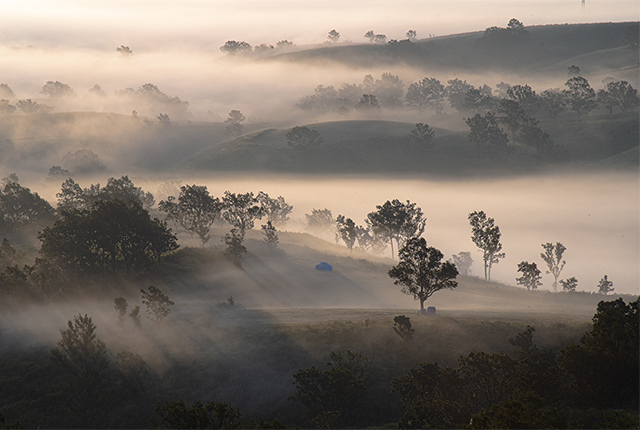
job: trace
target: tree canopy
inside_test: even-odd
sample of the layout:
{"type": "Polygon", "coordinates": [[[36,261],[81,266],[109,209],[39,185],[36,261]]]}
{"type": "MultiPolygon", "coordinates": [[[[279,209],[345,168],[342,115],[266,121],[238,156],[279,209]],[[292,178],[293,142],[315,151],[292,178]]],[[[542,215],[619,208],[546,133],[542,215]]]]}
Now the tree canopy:
{"type": "Polygon", "coordinates": [[[388,272],[389,276],[395,279],[394,284],[402,286],[402,292],[412,296],[420,302],[420,309],[424,309],[424,302],[436,292],[442,289],[452,289],[457,287],[456,279],[458,272],[454,264],[449,261],[442,262],[443,254],[438,249],[428,246],[424,238],[413,237],[406,242],[405,246],[399,250],[399,263],[388,272]]]}

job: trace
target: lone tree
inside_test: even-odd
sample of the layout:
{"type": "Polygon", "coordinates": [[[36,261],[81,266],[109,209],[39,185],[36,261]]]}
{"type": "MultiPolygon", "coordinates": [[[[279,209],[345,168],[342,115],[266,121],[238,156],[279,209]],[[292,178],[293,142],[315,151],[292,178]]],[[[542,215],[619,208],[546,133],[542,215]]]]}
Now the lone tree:
{"type": "Polygon", "coordinates": [[[247,251],[246,247],[243,245],[244,237],[244,233],[240,231],[236,228],[232,228],[230,232],[226,234],[222,240],[227,246],[224,252],[233,258],[233,264],[239,268],[242,268],[241,261],[242,254],[246,253],[247,251]]]}
{"type": "Polygon", "coordinates": [[[118,47],[117,46],[116,51],[119,53],[124,57],[129,57],[133,55],[133,52],[129,46],[122,45],[118,47]]]}
{"type": "Polygon", "coordinates": [[[170,312],[170,307],[176,304],[158,288],[154,286],[149,286],[148,291],[141,289],[140,291],[142,295],[142,302],[146,307],[146,311],[150,319],[157,323],[164,319],[170,312]]]}
{"type": "Polygon", "coordinates": [[[271,221],[267,221],[267,223],[261,226],[263,235],[264,235],[263,241],[269,248],[273,249],[277,248],[279,239],[278,238],[276,229],[273,225],[271,221]]]}
{"type": "Polygon", "coordinates": [[[504,258],[506,253],[501,253],[502,245],[500,242],[501,234],[499,227],[495,226],[495,222],[493,218],[489,218],[483,211],[475,211],[469,214],[468,219],[472,228],[472,240],[477,247],[481,249],[483,253],[484,271],[485,280],[490,280],[492,265],[498,263],[500,258],[504,258]]]}
{"type": "Polygon", "coordinates": [[[565,252],[566,248],[562,243],[556,242],[555,244],[547,243],[541,245],[545,252],[540,254],[540,256],[547,265],[548,269],[547,274],[552,274],[554,278],[553,286],[553,290],[557,291],[558,278],[566,263],[566,261],[562,260],[563,253],[565,252]]]}
{"type": "Polygon", "coordinates": [[[254,226],[255,220],[263,218],[264,210],[257,198],[251,191],[243,194],[237,194],[226,191],[223,198],[224,210],[222,214],[224,220],[226,221],[238,230],[240,235],[244,237],[246,230],[251,230],[254,226]]]}
{"type": "Polygon", "coordinates": [[[337,43],[340,38],[340,33],[334,29],[330,31],[329,30],[328,36],[327,36],[330,43],[337,43]]]}
{"type": "Polygon", "coordinates": [[[351,255],[353,247],[358,237],[358,231],[357,227],[355,223],[351,218],[347,218],[343,215],[338,215],[336,221],[338,234],[345,244],[349,250],[351,255]]]}
{"type": "Polygon", "coordinates": [[[415,331],[412,327],[412,325],[409,318],[404,315],[399,315],[394,318],[394,323],[393,328],[394,332],[400,336],[403,341],[410,341],[413,337],[415,331]]]}
{"type": "Polygon", "coordinates": [[[443,255],[441,251],[433,247],[428,247],[425,238],[413,237],[407,241],[406,245],[399,250],[399,264],[388,271],[389,276],[395,279],[394,284],[402,286],[402,292],[412,296],[420,302],[420,309],[424,309],[424,302],[437,291],[444,289],[452,289],[457,287],[456,279],[458,272],[454,264],[449,261],[442,262],[443,255]]]}
{"type": "Polygon", "coordinates": [[[408,40],[409,40],[412,42],[416,41],[417,37],[417,33],[415,30],[411,29],[412,30],[408,30],[406,34],[408,40]]]}
{"type": "Polygon", "coordinates": [[[598,284],[598,292],[605,295],[609,293],[614,291],[613,285],[612,281],[608,280],[608,276],[605,274],[601,279],[598,284]]]}
{"type": "Polygon", "coordinates": [[[460,252],[457,254],[452,256],[454,263],[460,274],[465,275],[463,276],[468,276],[470,268],[473,262],[470,252],[460,252]]]}
{"type": "Polygon", "coordinates": [[[435,137],[435,132],[428,124],[420,123],[416,123],[415,126],[405,138],[407,142],[419,144],[421,146],[427,148],[433,146],[433,142],[435,137]]]}
{"type": "Polygon", "coordinates": [[[109,390],[105,389],[110,365],[105,344],[97,338],[96,327],[91,318],[87,314],[74,316],[73,321],[68,321],[67,329],[61,331],[61,340],[57,342],[58,347],[51,350],[52,358],[63,367],[70,377],[69,381],[71,385],[66,391],[71,398],[69,403],[74,413],[78,414],[82,422],[81,427],[96,427],[105,422],[106,412],[103,406],[109,390]]]}
{"type": "Polygon", "coordinates": [[[223,122],[229,124],[226,128],[224,133],[232,137],[239,137],[243,132],[243,125],[240,123],[245,120],[244,115],[238,110],[231,110],[228,115],[228,118],[223,122]]]}
{"type": "Polygon", "coordinates": [[[537,267],[536,262],[530,263],[526,261],[522,261],[522,262],[518,264],[518,272],[522,272],[522,277],[516,278],[517,284],[525,286],[529,290],[535,290],[543,284],[540,282],[541,276],[541,272],[537,267]]]}
{"type": "Polygon", "coordinates": [[[562,92],[565,96],[566,102],[569,109],[576,112],[579,118],[583,114],[587,114],[596,107],[596,93],[585,78],[579,76],[570,78],[565,84],[567,88],[562,92]]]}
{"type": "Polygon", "coordinates": [[[377,210],[368,214],[366,221],[368,226],[375,234],[384,238],[389,241],[391,248],[392,258],[395,258],[393,242],[395,240],[398,247],[409,238],[418,237],[423,233],[426,225],[426,218],[424,218],[421,208],[416,207],[416,203],[407,202],[403,203],[396,199],[391,201],[387,201],[382,205],[376,206],[377,210]]]}
{"type": "Polygon", "coordinates": [[[167,213],[167,219],[177,222],[180,226],[189,232],[194,233],[200,238],[203,247],[210,238],[209,232],[212,225],[219,216],[224,206],[222,202],[217,198],[210,196],[206,186],[198,186],[194,184],[181,187],[177,202],[174,196],[168,196],[166,200],[159,202],[159,209],[167,213]]]}
{"type": "Polygon", "coordinates": [[[286,133],[287,145],[294,148],[303,149],[311,149],[320,145],[324,140],[316,130],[303,126],[296,126],[286,133]]]}
{"type": "Polygon", "coordinates": [[[562,285],[564,293],[565,292],[575,292],[578,284],[578,282],[577,278],[573,277],[572,277],[565,280],[560,280],[560,284],[562,285]]]}

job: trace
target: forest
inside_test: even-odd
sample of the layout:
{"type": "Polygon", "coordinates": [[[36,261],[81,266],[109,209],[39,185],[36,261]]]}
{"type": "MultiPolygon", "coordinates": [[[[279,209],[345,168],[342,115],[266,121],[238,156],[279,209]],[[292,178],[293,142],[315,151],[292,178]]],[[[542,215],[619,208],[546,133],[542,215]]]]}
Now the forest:
{"type": "MultiPolygon", "coordinates": [[[[638,207],[638,23],[526,26],[516,18],[474,33],[422,38],[412,29],[399,41],[370,29],[359,42],[345,42],[335,28],[321,45],[305,46],[284,39],[272,44],[229,40],[219,48],[220,81],[203,85],[196,70],[189,89],[172,96],[145,77],[138,86],[114,80],[85,89],[59,76],[29,84],[7,73],[0,90],[0,428],[634,428],[639,426],[638,207]],[[210,90],[227,85],[230,96],[207,99],[210,90]]],[[[146,54],[122,44],[99,60],[116,74],[145,69],[146,54]]]]}

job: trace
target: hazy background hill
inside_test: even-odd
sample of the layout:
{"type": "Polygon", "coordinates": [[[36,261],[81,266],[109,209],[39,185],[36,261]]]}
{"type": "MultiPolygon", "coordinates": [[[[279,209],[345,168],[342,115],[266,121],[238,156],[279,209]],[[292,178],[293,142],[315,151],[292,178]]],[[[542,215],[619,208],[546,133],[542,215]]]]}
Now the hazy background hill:
{"type": "Polygon", "coordinates": [[[391,66],[399,63],[434,72],[453,69],[470,72],[525,72],[529,74],[537,72],[567,72],[564,64],[580,60],[582,69],[589,73],[611,69],[630,68],[623,78],[637,80],[638,49],[628,49],[629,42],[625,35],[628,28],[639,24],[631,23],[609,23],[533,26],[524,28],[531,34],[529,40],[511,43],[496,43],[483,40],[484,31],[421,39],[412,44],[407,40],[380,45],[367,44],[321,47],[273,56],[264,61],[307,62],[317,64],[331,62],[357,67],[391,66]],[[608,61],[602,62],[603,57],[608,61]]]}

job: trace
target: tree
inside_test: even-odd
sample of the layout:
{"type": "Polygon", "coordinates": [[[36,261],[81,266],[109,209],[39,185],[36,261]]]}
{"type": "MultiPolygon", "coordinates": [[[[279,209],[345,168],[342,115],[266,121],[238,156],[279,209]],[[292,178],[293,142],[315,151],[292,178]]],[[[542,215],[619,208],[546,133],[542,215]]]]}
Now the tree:
{"type": "Polygon", "coordinates": [[[509,87],[506,91],[510,99],[519,103],[526,113],[530,115],[534,114],[538,105],[538,97],[533,89],[527,84],[523,85],[518,84],[509,87]]]}
{"type": "Polygon", "coordinates": [[[410,131],[409,135],[405,136],[405,140],[411,143],[419,144],[422,147],[427,148],[433,146],[433,142],[435,137],[435,131],[427,124],[420,123],[416,123],[414,128],[410,131]]]}
{"type": "Polygon", "coordinates": [[[330,43],[337,43],[340,37],[340,33],[339,33],[334,29],[328,32],[328,39],[330,43]]]}
{"type": "Polygon", "coordinates": [[[307,409],[306,416],[312,419],[316,428],[341,428],[354,426],[361,411],[361,407],[367,387],[367,373],[368,359],[361,354],[348,350],[346,354],[330,352],[330,361],[326,362],[327,370],[321,370],[314,366],[299,370],[293,375],[296,392],[290,399],[301,402],[307,409]]]}
{"type": "Polygon", "coordinates": [[[170,312],[170,307],[176,304],[158,288],[154,286],[149,286],[148,291],[141,289],[140,291],[142,295],[142,302],[146,307],[147,314],[150,319],[157,323],[163,320],[170,312]]]}
{"type": "Polygon", "coordinates": [[[504,99],[500,101],[500,105],[498,112],[504,116],[498,117],[499,121],[507,127],[511,133],[512,139],[514,143],[516,139],[516,132],[523,127],[527,119],[524,109],[520,106],[519,102],[512,100],[504,99]]]}
{"type": "Polygon", "coordinates": [[[237,229],[243,238],[246,230],[251,230],[254,226],[255,219],[261,219],[264,215],[264,209],[252,192],[241,194],[237,194],[226,191],[222,200],[224,207],[222,214],[223,219],[237,229]]]}
{"type": "Polygon", "coordinates": [[[67,323],[67,329],[61,331],[61,339],[57,342],[58,347],[51,350],[52,358],[64,368],[71,377],[71,387],[67,392],[71,399],[70,405],[74,413],[78,414],[82,419],[83,427],[91,427],[95,428],[104,423],[103,419],[106,415],[103,403],[107,396],[106,383],[108,370],[110,365],[105,344],[97,338],[96,327],[90,316],[79,314],[67,323]]]}
{"type": "Polygon", "coordinates": [[[454,263],[460,274],[467,276],[470,274],[469,270],[473,262],[470,252],[460,252],[456,255],[452,256],[454,263]]]}
{"type": "Polygon", "coordinates": [[[85,148],[73,152],[69,152],[63,156],[63,166],[73,174],[90,174],[106,172],[107,168],[94,151],[90,149],[85,148]]]}
{"type": "Polygon", "coordinates": [[[473,117],[464,119],[470,130],[468,139],[478,147],[482,151],[496,153],[503,153],[509,150],[508,144],[509,140],[505,132],[499,127],[497,119],[493,112],[488,112],[484,115],[476,114],[473,117]]]}
{"type": "Polygon", "coordinates": [[[244,234],[236,228],[232,228],[230,232],[226,234],[222,240],[223,240],[227,247],[224,252],[229,255],[233,258],[233,264],[239,268],[242,268],[241,262],[241,258],[242,254],[246,253],[247,251],[243,244],[244,238],[244,234]]]}
{"type": "Polygon", "coordinates": [[[334,219],[330,210],[325,208],[326,209],[312,209],[311,214],[305,214],[305,216],[307,227],[312,233],[324,235],[333,235],[335,231],[335,224],[334,219]]]}
{"type": "Polygon", "coordinates": [[[137,305],[133,307],[133,308],[129,314],[129,315],[132,320],[134,325],[137,329],[141,329],[140,307],[140,306],[137,305]]]}
{"type": "Polygon", "coordinates": [[[288,215],[293,211],[293,206],[288,204],[285,200],[283,196],[279,196],[276,198],[272,198],[266,193],[260,191],[256,198],[260,204],[264,213],[268,221],[272,223],[274,227],[284,227],[290,219],[288,215]]]}
{"type": "Polygon", "coordinates": [[[566,110],[564,93],[558,89],[549,89],[542,92],[537,98],[537,108],[549,118],[554,118],[566,110]]]}
{"type": "Polygon", "coordinates": [[[8,231],[4,231],[5,236],[11,231],[17,231],[29,227],[41,228],[55,220],[55,212],[50,204],[36,193],[32,193],[29,188],[23,187],[19,184],[17,177],[13,178],[6,178],[4,186],[0,191],[0,234],[2,234],[2,226],[6,226],[8,231]]]}
{"type": "Polygon", "coordinates": [[[545,252],[540,254],[540,256],[547,265],[548,269],[547,274],[551,273],[554,278],[553,290],[557,292],[557,285],[559,276],[567,261],[562,260],[562,257],[567,248],[560,242],[556,242],[555,244],[549,243],[541,244],[545,252]]]}
{"type": "Polygon", "coordinates": [[[419,81],[420,82],[410,84],[405,97],[408,105],[418,109],[422,114],[428,106],[435,109],[437,115],[443,114],[444,110],[444,101],[447,93],[444,86],[440,81],[435,78],[428,78],[426,77],[419,81]]]}
{"type": "Polygon", "coordinates": [[[581,71],[580,67],[575,65],[572,65],[567,68],[567,75],[570,77],[580,77],[581,75],[581,71]]]}
{"type": "Polygon", "coordinates": [[[124,324],[125,319],[128,305],[126,299],[122,297],[117,297],[119,298],[114,299],[114,308],[118,313],[118,317],[117,321],[119,326],[122,327],[124,324]]]}
{"type": "Polygon", "coordinates": [[[271,221],[267,221],[267,224],[261,226],[263,235],[264,235],[263,241],[266,243],[269,248],[273,249],[277,248],[278,244],[278,238],[276,228],[272,225],[271,221]]]}
{"type": "Polygon", "coordinates": [[[303,126],[296,126],[286,133],[287,145],[294,148],[303,149],[312,149],[320,145],[324,140],[316,130],[303,126]]]}
{"type": "Polygon", "coordinates": [[[529,290],[535,290],[543,284],[540,281],[541,278],[540,273],[541,273],[537,266],[535,262],[531,263],[523,261],[518,264],[518,272],[522,272],[522,277],[516,278],[517,284],[525,286],[529,290]]]}
{"type": "Polygon", "coordinates": [[[454,264],[448,261],[442,262],[443,255],[437,248],[428,247],[425,238],[413,237],[399,250],[399,264],[388,271],[389,276],[394,279],[394,284],[402,286],[402,292],[412,296],[420,302],[420,309],[424,309],[424,302],[436,292],[442,289],[452,289],[457,287],[456,279],[458,272],[454,264]]]}
{"type": "Polygon", "coordinates": [[[376,113],[380,111],[379,103],[376,96],[372,94],[363,94],[358,102],[354,107],[357,110],[363,113],[376,113]]]}
{"type": "Polygon", "coordinates": [[[100,190],[100,184],[93,185],[88,189],[84,189],[83,192],[85,203],[85,207],[89,207],[97,201],[108,201],[119,200],[128,204],[137,204],[141,206],[146,210],[150,210],[155,203],[154,195],[149,192],[144,192],[141,187],[136,187],[134,183],[125,175],[118,179],[113,177],[109,178],[106,186],[100,190]]]}
{"type": "Polygon", "coordinates": [[[417,207],[415,203],[411,203],[408,199],[405,204],[396,199],[391,201],[387,200],[383,205],[377,205],[375,211],[368,214],[366,221],[368,226],[373,232],[389,241],[391,248],[392,258],[395,258],[393,243],[395,239],[398,250],[408,238],[418,237],[423,233],[426,225],[426,218],[424,218],[421,208],[417,207]]]}
{"type": "Polygon", "coordinates": [[[471,353],[467,356],[462,356],[458,359],[459,367],[459,371],[470,393],[472,402],[476,408],[485,408],[498,402],[507,400],[515,388],[517,382],[516,361],[506,354],[502,352],[490,354],[483,352],[471,353]]]}
{"type": "Polygon", "coordinates": [[[474,88],[474,87],[466,82],[457,78],[447,81],[448,85],[446,86],[445,91],[451,107],[459,111],[460,112],[464,111],[463,102],[465,98],[468,91],[474,88]]]}
{"type": "Polygon", "coordinates": [[[28,115],[39,113],[47,113],[53,110],[53,108],[47,105],[38,103],[29,99],[22,100],[17,100],[16,107],[25,114],[28,115]]]}
{"type": "Polygon", "coordinates": [[[373,43],[375,38],[375,34],[373,30],[368,30],[364,35],[365,38],[369,39],[370,42],[373,43]]]}
{"type": "Polygon", "coordinates": [[[197,235],[200,239],[203,247],[210,238],[209,232],[212,225],[219,217],[224,205],[218,198],[210,195],[206,186],[199,186],[195,185],[190,185],[182,186],[177,201],[174,196],[169,196],[164,200],[159,203],[159,209],[167,213],[167,219],[176,222],[186,230],[197,235]]]}
{"type": "Polygon", "coordinates": [[[576,112],[579,118],[583,114],[587,114],[596,107],[596,92],[591,87],[585,78],[579,76],[570,78],[565,84],[567,88],[562,92],[565,96],[567,105],[569,109],[576,112]]]}
{"type": "Polygon", "coordinates": [[[13,90],[5,83],[0,83],[0,99],[6,99],[10,100],[15,98],[15,94],[13,90]]]}
{"type": "Polygon", "coordinates": [[[482,211],[475,211],[469,214],[468,219],[472,228],[472,240],[477,247],[483,251],[484,274],[485,280],[490,280],[492,265],[498,263],[500,259],[505,257],[505,254],[500,252],[502,249],[502,244],[500,243],[501,233],[499,227],[495,225],[494,219],[489,217],[482,211]]]}
{"type": "Polygon", "coordinates": [[[574,277],[572,277],[565,280],[560,280],[560,284],[562,285],[564,293],[565,292],[575,292],[578,284],[578,280],[574,277]]]}
{"type": "Polygon", "coordinates": [[[188,406],[182,401],[167,402],[163,405],[158,404],[156,407],[156,414],[160,417],[160,421],[152,420],[152,422],[156,428],[185,429],[227,429],[242,428],[240,421],[241,415],[239,411],[226,403],[209,401],[205,404],[198,400],[194,402],[191,406],[188,406]]]}
{"type": "Polygon", "coordinates": [[[8,100],[4,99],[0,99],[0,117],[4,116],[8,116],[14,113],[17,109],[17,107],[9,102],[8,100]]]}
{"type": "Polygon", "coordinates": [[[601,279],[598,284],[598,292],[605,295],[609,293],[614,291],[613,285],[612,281],[608,280],[608,276],[605,274],[601,279]]]}
{"type": "Polygon", "coordinates": [[[639,310],[640,298],[626,303],[620,298],[614,301],[599,301],[594,317],[591,330],[582,337],[579,345],[570,345],[563,350],[558,358],[559,365],[569,375],[570,393],[575,403],[583,405],[587,408],[626,408],[637,411],[639,398],[638,380],[640,376],[639,353],[640,349],[638,336],[640,317],[639,310]]]}
{"type": "Polygon", "coordinates": [[[129,46],[122,45],[118,47],[117,46],[116,50],[119,54],[120,53],[122,57],[129,57],[133,55],[133,51],[131,50],[129,46]]]}
{"type": "Polygon", "coordinates": [[[417,38],[417,32],[414,30],[408,30],[406,34],[408,40],[412,41],[410,42],[415,42],[417,38]]]}
{"type": "Polygon", "coordinates": [[[566,155],[561,148],[554,144],[549,135],[538,126],[539,122],[534,118],[525,118],[525,120],[521,127],[520,138],[520,142],[527,147],[533,148],[536,152],[536,161],[539,163],[545,160],[549,160],[555,157],[558,158],[566,158],[566,155]]]}
{"type": "Polygon", "coordinates": [[[150,218],[149,213],[136,203],[128,204],[118,200],[96,202],[90,209],[63,211],[60,217],[53,225],[44,229],[38,236],[42,244],[40,253],[63,268],[79,273],[94,271],[116,271],[122,269],[129,271],[143,270],[158,263],[161,256],[178,248],[177,239],[166,226],[165,222],[150,218]]]}
{"type": "Polygon", "coordinates": [[[394,318],[394,323],[393,328],[394,332],[400,336],[403,341],[410,341],[413,337],[415,331],[412,327],[410,320],[410,318],[403,315],[399,315],[394,318]]]}
{"type": "Polygon", "coordinates": [[[231,110],[228,115],[228,118],[223,122],[229,124],[225,130],[225,134],[233,137],[237,137],[242,135],[243,129],[241,122],[245,120],[244,115],[238,110],[231,110]]]}
{"type": "Polygon", "coordinates": [[[239,42],[234,40],[229,40],[219,49],[226,54],[233,55],[238,55],[250,53],[252,49],[251,45],[243,41],[239,42]]]}
{"type": "Polygon", "coordinates": [[[159,115],[157,117],[161,125],[167,126],[171,125],[171,121],[169,115],[164,113],[159,113],[159,115]]]}
{"type": "Polygon", "coordinates": [[[47,81],[45,85],[42,88],[41,93],[48,95],[50,98],[71,97],[75,96],[75,93],[71,87],[67,84],[62,83],[58,81],[47,81]]]}
{"type": "Polygon", "coordinates": [[[627,81],[614,81],[612,82],[608,82],[606,88],[606,92],[614,102],[614,105],[619,107],[623,113],[625,112],[633,110],[639,106],[640,101],[637,90],[630,85],[627,81]]]}
{"type": "Polygon", "coordinates": [[[353,247],[357,239],[358,235],[357,227],[355,223],[351,218],[347,218],[343,215],[338,215],[336,221],[338,233],[345,244],[349,250],[351,255],[353,247]]]}
{"type": "Polygon", "coordinates": [[[393,391],[399,396],[405,413],[398,423],[398,428],[461,428],[469,422],[469,414],[464,405],[465,401],[465,384],[460,374],[456,369],[449,367],[442,368],[436,363],[428,363],[424,362],[419,367],[410,369],[407,374],[393,381],[393,391]]]}

